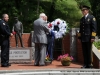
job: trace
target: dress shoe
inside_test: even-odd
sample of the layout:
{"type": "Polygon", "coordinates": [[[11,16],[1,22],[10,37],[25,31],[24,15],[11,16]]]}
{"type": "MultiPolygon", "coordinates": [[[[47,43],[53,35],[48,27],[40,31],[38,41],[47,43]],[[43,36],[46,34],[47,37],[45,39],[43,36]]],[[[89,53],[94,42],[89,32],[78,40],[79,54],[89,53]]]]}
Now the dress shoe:
{"type": "Polygon", "coordinates": [[[11,66],[11,63],[6,64],[9,66],[11,66]]]}
{"type": "Polygon", "coordinates": [[[40,65],[35,63],[34,66],[38,66],[40,65]]]}
{"type": "Polygon", "coordinates": [[[35,64],[34,66],[39,66],[39,64],[35,64]]]}
{"type": "Polygon", "coordinates": [[[1,64],[1,67],[8,67],[12,65],[9,63],[5,64],[1,64]]]}
{"type": "Polygon", "coordinates": [[[85,68],[87,68],[87,66],[83,65],[85,66],[80,67],[84,69],[85,68]]]}
{"type": "Polygon", "coordinates": [[[1,65],[1,67],[8,67],[10,66],[6,64],[2,64],[4,65],[1,65]]]}
{"type": "Polygon", "coordinates": [[[41,64],[38,66],[45,66],[45,64],[41,64]]]}
{"type": "Polygon", "coordinates": [[[92,69],[93,67],[94,66],[90,65],[86,67],[92,69]]]}

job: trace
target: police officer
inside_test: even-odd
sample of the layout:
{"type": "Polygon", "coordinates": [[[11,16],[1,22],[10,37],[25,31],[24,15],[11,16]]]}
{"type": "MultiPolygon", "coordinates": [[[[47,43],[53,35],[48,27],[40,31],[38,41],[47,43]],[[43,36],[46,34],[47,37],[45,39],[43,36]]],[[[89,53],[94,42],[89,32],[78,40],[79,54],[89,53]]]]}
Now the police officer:
{"type": "Polygon", "coordinates": [[[15,32],[15,35],[16,47],[18,47],[18,36],[22,47],[24,47],[23,44],[22,38],[23,30],[23,25],[18,19],[18,17],[14,17],[15,21],[13,27],[12,32],[15,32]]]}
{"type": "Polygon", "coordinates": [[[83,53],[84,63],[83,67],[80,68],[92,68],[91,62],[92,64],[91,58],[92,44],[92,43],[95,39],[97,27],[96,24],[96,20],[94,16],[89,14],[89,11],[90,7],[89,6],[85,6],[85,5],[81,7],[81,9],[83,16],[80,20],[80,30],[78,36],[78,37],[81,41],[82,45],[82,49],[83,53]]]}
{"type": "Polygon", "coordinates": [[[1,67],[8,67],[12,65],[10,64],[9,63],[9,36],[14,36],[12,35],[14,34],[10,33],[10,29],[7,23],[9,18],[8,14],[3,14],[3,18],[4,19],[0,20],[0,33],[1,47],[1,67]]]}

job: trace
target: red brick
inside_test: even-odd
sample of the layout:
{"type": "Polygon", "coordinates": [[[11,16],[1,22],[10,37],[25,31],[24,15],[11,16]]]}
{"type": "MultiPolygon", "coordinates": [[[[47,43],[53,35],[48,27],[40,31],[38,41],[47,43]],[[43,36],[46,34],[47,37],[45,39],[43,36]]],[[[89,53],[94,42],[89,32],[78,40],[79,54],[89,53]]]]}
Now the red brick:
{"type": "MultiPolygon", "coordinates": [[[[23,43],[25,47],[31,47],[31,46],[30,33],[26,33],[25,35],[25,32],[22,36],[23,43]]],[[[14,36],[10,38],[10,46],[12,47],[16,47],[15,38],[15,36],[14,36]]],[[[20,42],[19,40],[18,43],[19,47],[21,47],[20,42]]]]}

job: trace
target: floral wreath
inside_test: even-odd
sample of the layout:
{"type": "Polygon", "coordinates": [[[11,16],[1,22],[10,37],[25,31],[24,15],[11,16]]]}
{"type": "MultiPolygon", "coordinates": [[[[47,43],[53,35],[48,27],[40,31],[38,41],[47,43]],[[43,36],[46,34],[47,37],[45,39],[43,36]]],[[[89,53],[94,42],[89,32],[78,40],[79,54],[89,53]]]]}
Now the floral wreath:
{"type": "Polygon", "coordinates": [[[56,19],[50,23],[49,23],[48,27],[51,28],[54,33],[55,39],[64,38],[62,37],[66,34],[68,27],[68,26],[66,22],[67,21],[62,20],[58,18],[59,19],[56,19]]]}

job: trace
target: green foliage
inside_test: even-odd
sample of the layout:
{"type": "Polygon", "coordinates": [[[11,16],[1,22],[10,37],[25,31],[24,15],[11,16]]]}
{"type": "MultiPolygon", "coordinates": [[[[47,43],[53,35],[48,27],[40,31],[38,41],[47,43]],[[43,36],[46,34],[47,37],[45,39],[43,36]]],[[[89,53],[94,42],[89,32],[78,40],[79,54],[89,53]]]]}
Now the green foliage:
{"type": "Polygon", "coordinates": [[[79,23],[79,19],[80,19],[82,15],[77,5],[77,2],[73,0],[57,0],[55,7],[55,10],[54,17],[52,18],[56,19],[54,18],[59,18],[64,19],[68,24],[69,22],[69,27],[77,27],[79,23]]]}
{"type": "Polygon", "coordinates": [[[100,41],[96,42],[93,43],[95,47],[99,50],[100,50],[100,41]]]}
{"type": "Polygon", "coordinates": [[[72,27],[78,27],[79,25],[79,19],[80,19],[82,15],[80,9],[79,9],[76,1],[74,0],[1,0],[0,3],[0,8],[1,6],[0,12],[0,16],[3,17],[1,16],[4,12],[5,13],[9,14],[10,19],[9,20],[9,24],[11,29],[12,29],[13,23],[13,18],[16,16],[18,16],[19,20],[23,23],[24,29],[24,34],[25,32],[29,32],[30,33],[33,29],[33,24],[34,20],[36,20],[41,12],[47,13],[45,14],[48,16],[48,20],[51,21],[52,21],[57,18],[60,18],[64,20],[68,23],[69,23],[69,27],[71,28],[72,27]]]}
{"type": "Polygon", "coordinates": [[[91,6],[90,3],[90,1],[88,0],[75,0],[78,4],[78,6],[84,5],[91,6]]]}

